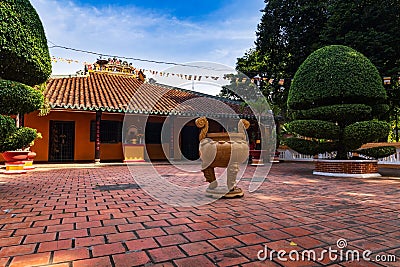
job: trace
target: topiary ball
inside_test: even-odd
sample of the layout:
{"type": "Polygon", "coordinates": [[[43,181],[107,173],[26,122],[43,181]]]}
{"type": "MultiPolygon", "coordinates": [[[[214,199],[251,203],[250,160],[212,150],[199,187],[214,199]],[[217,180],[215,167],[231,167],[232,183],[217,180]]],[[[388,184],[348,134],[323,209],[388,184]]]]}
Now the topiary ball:
{"type": "Polygon", "coordinates": [[[15,81],[26,84],[31,86],[43,83],[47,80],[51,73],[51,62],[43,26],[37,13],[28,0],[2,0],[0,3],[0,16],[1,20],[0,27],[0,78],[2,79],[15,81]]]}
{"type": "Polygon", "coordinates": [[[364,55],[349,47],[340,45],[330,45],[317,50],[310,55],[302,64],[297,71],[292,82],[288,97],[288,108],[295,110],[305,110],[322,106],[336,105],[341,104],[361,104],[374,105],[378,103],[383,103],[387,97],[383,85],[381,77],[376,67],[364,55]]]}

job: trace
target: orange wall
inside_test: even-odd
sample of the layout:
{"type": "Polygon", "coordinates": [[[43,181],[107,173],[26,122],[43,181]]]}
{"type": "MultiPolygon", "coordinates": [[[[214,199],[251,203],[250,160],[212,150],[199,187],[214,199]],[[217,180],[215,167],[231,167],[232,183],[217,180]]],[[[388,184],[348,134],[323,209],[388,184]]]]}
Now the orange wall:
{"type": "MultiPolygon", "coordinates": [[[[49,115],[40,117],[35,113],[25,115],[25,126],[35,128],[42,134],[43,138],[36,140],[34,146],[31,147],[31,151],[37,152],[36,161],[48,161],[49,157],[49,126],[51,120],[58,121],[75,121],[75,133],[74,160],[79,161],[94,161],[94,149],[95,143],[90,141],[90,121],[95,120],[96,118],[95,112],[84,112],[67,110],[51,110],[49,115]]],[[[100,159],[105,161],[108,160],[117,160],[122,162],[124,158],[123,153],[122,143],[112,144],[105,143],[100,145],[100,159]]],[[[177,117],[174,122],[174,159],[181,159],[180,142],[180,129],[187,120],[187,118],[183,118],[177,117]]],[[[148,152],[152,159],[166,159],[160,143],[160,145],[155,144],[147,146],[148,152]]],[[[124,121],[124,114],[118,114],[102,113],[102,120],[124,121]]],[[[133,115],[141,119],[151,122],[163,122],[166,117],[154,116],[133,115]]],[[[166,153],[169,153],[169,143],[164,143],[166,153]]],[[[210,123],[210,131],[216,126],[210,123]]],[[[193,120],[189,125],[194,125],[193,120]]],[[[215,132],[221,129],[214,129],[215,132]]]]}
{"type": "MultiPolygon", "coordinates": [[[[49,130],[50,120],[61,121],[75,121],[75,135],[74,158],[76,160],[94,161],[94,142],[90,142],[90,121],[95,119],[95,112],[59,111],[52,110],[49,115],[41,117],[37,116],[36,113],[25,115],[25,126],[35,128],[42,134],[43,138],[36,140],[34,145],[30,148],[37,153],[36,161],[48,161],[49,155],[48,156],[49,148],[49,130]]],[[[122,143],[118,143],[116,144],[101,144],[100,151],[101,149],[101,160],[123,160],[122,143]]],[[[123,121],[123,116],[119,114],[114,115],[108,114],[102,114],[102,120],[116,120],[123,121]]]]}
{"type": "MultiPolygon", "coordinates": [[[[100,149],[100,159],[103,160],[119,160],[122,162],[124,157],[123,156],[123,152],[122,143],[120,142],[121,143],[111,144],[109,143],[101,144],[100,149]]],[[[123,114],[108,114],[104,113],[102,116],[102,120],[104,120],[123,121],[124,117],[123,114]]],[[[92,159],[94,159],[94,141],[93,144],[93,155],[92,159]]],[[[88,131],[90,134],[90,129],[88,131]]]]}

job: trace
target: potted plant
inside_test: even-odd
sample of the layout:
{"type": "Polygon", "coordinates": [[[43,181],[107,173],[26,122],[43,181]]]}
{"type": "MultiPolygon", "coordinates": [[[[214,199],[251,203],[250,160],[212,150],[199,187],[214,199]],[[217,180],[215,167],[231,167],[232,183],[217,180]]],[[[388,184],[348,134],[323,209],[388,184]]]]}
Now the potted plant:
{"type": "MultiPolygon", "coordinates": [[[[365,56],[349,47],[337,45],[322,47],[310,55],[297,70],[291,85],[287,102],[295,120],[287,124],[290,132],[297,134],[297,137],[287,139],[286,144],[294,150],[302,154],[313,155],[328,152],[336,152],[335,160],[317,160],[314,173],[319,175],[364,177],[379,176],[376,160],[351,160],[352,152],[359,149],[363,144],[373,142],[387,138],[391,126],[386,122],[379,119],[389,108],[386,102],[387,96],[377,69],[365,56]]],[[[395,151],[391,148],[369,150],[367,149],[359,150],[358,154],[369,155],[373,153],[375,158],[387,156],[395,151]]]]}
{"type": "Polygon", "coordinates": [[[44,97],[41,90],[33,86],[45,83],[51,72],[51,63],[46,39],[42,24],[38,15],[33,7],[28,0],[14,1],[5,0],[0,2],[0,17],[2,17],[4,23],[0,24],[0,41],[1,45],[0,56],[1,60],[0,77],[0,151],[8,162],[6,168],[6,173],[17,173],[24,172],[23,165],[21,160],[26,159],[29,151],[22,151],[29,146],[38,136],[37,130],[26,127],[18,127],[11,115],[17,116],[37,110],[44,105],[44,97]]]}
{"type": "MultiPolygon", "coordinates": [[[[14,120],[8,116],[4,116],[0,115],[0,150],[5,161],[6,169],[4,173],[9,174],[25,173],[26,169],[30,169],[31,164],[30,164],[33,160],[34,155],[28,149],[33,143],[33,141],[37,138],[42,136],[34,129],[26,127],[17,127],[14,120]]],[[[0,97],[1,95],[1,81],[0,79],[0,97]]]]}

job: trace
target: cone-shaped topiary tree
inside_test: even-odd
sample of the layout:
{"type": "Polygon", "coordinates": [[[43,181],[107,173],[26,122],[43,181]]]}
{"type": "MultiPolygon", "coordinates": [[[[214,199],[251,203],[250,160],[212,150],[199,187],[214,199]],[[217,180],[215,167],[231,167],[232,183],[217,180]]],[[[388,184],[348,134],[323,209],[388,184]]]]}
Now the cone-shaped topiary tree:
{"type": "Polygon", "coordinates": [[[51,73],[51,63],[46,39],[43,27],[39,17],[35,10],[28,0],[2,0],[0,3],[0,16],[1,20],[0,29],[0,152],[25,148],[29,146],[37,137],[37,132],[33,129],[25,127],[17,128],[13,119],[8,116],[27,113],[37,110],[42,106],[44,99],[41,91],[31,87],[45,82],[51,73]]]}
{"type": "MultiPolygon", "coordinates": [[[[360,148],[363,144],[376,141],[387,137],[390,130],[390,125],[383,121],[379,121],[379,117],[389,109],[385,103],[387,96],[377,69],[365,56],[349,47],[337,45],[324,47],[312,53],[302,64],[297,71],[292,82],[288,98],[288,107],[293,112],[295,120],[289,123],[287,128],[301,137],[286,140],[287,145],[299,153],[310,155],[327,152],[337,151],[336,159],[347,159],[350,152],[360,148]]],[[[362,150],[363,155],[382,157],[392,154],[395,150],[390,147],[385,149],[362,150]]]]}

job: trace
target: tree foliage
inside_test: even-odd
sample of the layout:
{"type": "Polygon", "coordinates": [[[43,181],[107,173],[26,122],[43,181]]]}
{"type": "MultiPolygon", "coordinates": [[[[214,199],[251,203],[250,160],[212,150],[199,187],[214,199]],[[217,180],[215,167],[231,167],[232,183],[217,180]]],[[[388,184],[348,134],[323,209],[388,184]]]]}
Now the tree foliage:
{"type": "Polygon", "coordinates": [[[44,100],[43,94],[38,90],[24,84],[12,81],[6,80],[0,80],[0,100],[1,98],[0,107],[1,113],[6,114],[13,115],[29,113],[33,111],[37,110],[41,107],[44,100]]]}
{"type": "Polygon", "coordinates": [[[47,42],[42,24],[38,15],[28,0],[2,0],[0,3],[0,16],[2,19],[0,29],[0,78],[20,82],[32,86],[45,82],[51,73],[51,63],[48,49],[47,42]]]}
{"type": "Polygon", "coordinates": [[[293,132],[314,141],[305,147],[299,148],[309,140],[294,139],[289,141],[288,145],[299,152],[312,155],[317,151],[330,152],[333,147],[337,154],[337,159],[346,159],[349,152],[358,149],[365,143],[377,141],[388,136],[391,126],[386,122],[377,120],[380,114],[375,112],[380,111],[372,107],[385,101],[387,97],[377,69],[365,56],[349,47],[338,45],[333,45],[321,48],[312,53],[301,65],[295,75],[288,95],[288,107],[308,119],[291,121],[288,126],[293,132]],[[312,115],[316,115],[327,120],[318,120],[312,119],[312,115]],[[354,109],[348,114],[342,111],[354,109]],[[343,115],[341,119],[337,114],[343,115]],[[322,116],[322,112],[327,113],[322,116]]]}
{"type": "Polygon", "coordinates": [[[40,108],[43,103],[44,98],[40,90],[30,86],[45,83],[51,72],[51,63],[47,43],[42,24],[38,15],[28,0],[2,0],[0,3],[0,16],[1,20],[0,25],[0,152],[25,148],[29,146],[38,136],[36,130],[25,127],[17,128],[13,120],[7,115],[13,115],[27,113],[31,112],[40,108]]]}
{"type": "Polygon", "coordinates": [[[366,104],[370,105],[383,103],[387,97],[384,88],[382,84],[382,80],[375,66],[364,56],[360,53],[348,47],[342,46],[327,46],[316,51],[304,61],[294,76],[291,89],[288,96],[288,102],[289,108],[296,110],[303,110],[312,107],[328,106],[335,104],[366,104]]]}
{"type": "MultiPolygon", "coordinates": [[[[290,86],[290,81],[301,64],[312,52],[324,46],[331,45],[343,45],[351,47],[365,55],[377,68],[382,76],[389,76],[398,79],[400,72],[400,0],[322,0],[316,1],[294,0],[266,0],[261,20],[257,27],[255,47],[250,49],[243,57],[237,59],[236,69],[251,78],[257,75],[275,79],[272,85],[267,82],[260,82],[261,90],[268,98],[271,106],[277,105],[283,116],[287,118],[286,105],[287,96],[290,86]],[[279,79],[285,79],[285,84],[281,85],[277,84],[279,79]]],[[[393,101],[390,94],[399,95],[400,89],[392,83],[388,88],[390,98],[390,108],[381,116],[387,117],[394,112],[396,106],[400,106],[400,101],[393,101]]],[[[229,90],[224,95],[229,97],[229,90]]]]}
{"type": "Polygon", "coordinates": [[[381,147],[376,147],[364,149],[357,150],[357,153],[370,157],[377,159],[380,158],[387,157],[395,153],[396,153],[396,148],[392,146],[379,146],[381,147]]]}
{"type": "Polygon", "coordinates": [[[325,5],[324,1],[286,0],[271,0],[266,2],[266,6],[263,11],[263,15],[257,30],[256,50],[261,54],[265,63],[262,71],[266,72],[270,75],[281,77],[292,78],[298,67],[310,53],[319,47],[319,35],[326,22],[325,5]]]}
{"type": "Polygon", "coordinates": [[[400,0],[357,0],[353,1],[337,0],[328,0],[327,11],[326,15],[327,19],[326,24],[321,33],[322,44],[342,44],[353,48],[362,53],[371,60],[381,74],[388,76],[399,74],[400,68],[400,38],[399,34],[400,26],[400,0]]]}

